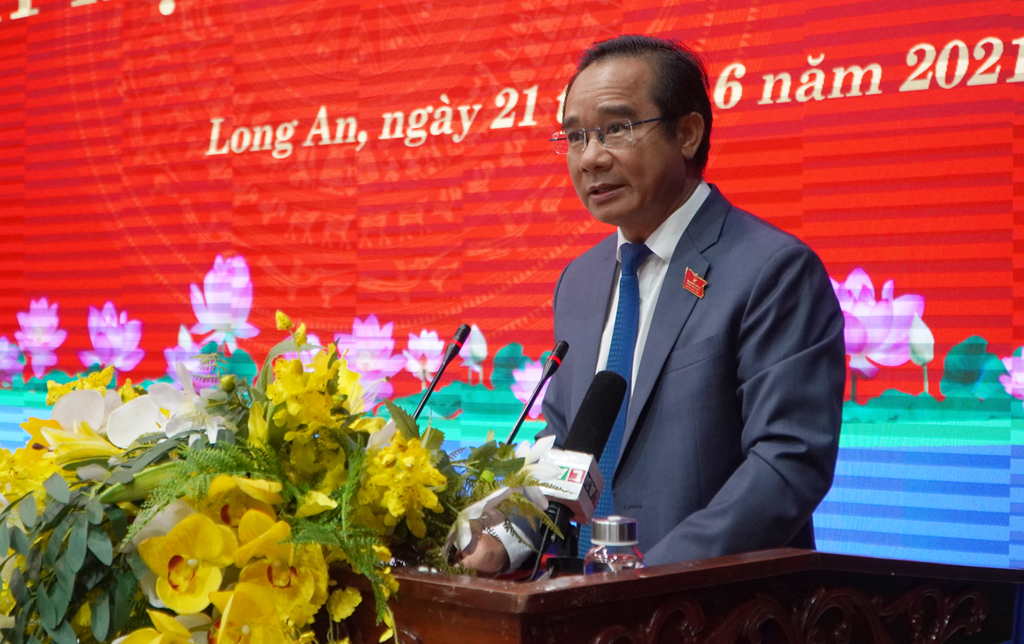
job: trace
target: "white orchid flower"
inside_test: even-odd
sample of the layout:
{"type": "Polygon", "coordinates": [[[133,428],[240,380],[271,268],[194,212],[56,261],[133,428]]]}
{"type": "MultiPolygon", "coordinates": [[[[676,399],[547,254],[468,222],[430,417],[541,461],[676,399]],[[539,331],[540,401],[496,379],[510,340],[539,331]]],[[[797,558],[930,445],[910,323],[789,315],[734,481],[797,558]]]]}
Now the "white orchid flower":
{"type": "Polygon", "coordinates": [[[385,425],[379,430],[370,434],[367,446],[367,450],[377,448],[381,448],[389,444],[397,432],[397,426],[393,419],[389,419],[385,425]]]}
{"type": "Polygon", "coordinates": [[[480,533],[489,528],[493,528],[503,524],[506,516],[495,508],[512,494],[513,490],[509,488],[500,488],[481,500],[463,509],[458,515],[447,536],[444,547],[446,551],[453,543],[461,551],[465,551],[475,543],[480,533]]]}
{"type": "Polygon", "coordinates": [[[142,436],[154,433],[164,433],[168,438],[192,429],[205,429],[211,442],[215,442],[218,429],[222,426],[223,417],[210,415],[206,410],[206,403],[209,396],[215,393],[215,389],[204,389],[201,395],[195,392],[191,376],[183,363],[177,362],[176,371],[183,386],[183,391],[179,391],[172,385],[165,383],[155,383],[150,386],[148,395],[139,397],[127,403],[112,414],[107,427],[108,439],[118,447],[127,448],[142,436]],[[163,414],[162,409],[169,411],[169,417],[163,414]]]}
{"type": "MultiPolygon", "coordinates": [[[[522,469],[535,479],[543,481],[544,480],[557,479],[561,473],[560,467],[548,461],[546,457],[552,448],[555,438],[552,434],[538,440],[531,446],[528,441],[524,441],[517,446],[515,456],[524,458],[525,462],[522,469]]],[[[548,506],[548,501],[544,494],[544,488],[537,486],[523,486],[520,490],[532,503],[542,511],[546,510],[548,506]]]]}
{"type": "Polygon", "coordinates": [[[51,419],[57,421],[64,431],[73,432],[76,423],[87,423],[90,429],[101,435],[105,435],[105,427],[111,413],[121,406],[121,398],[114,389],[108,389],[105,396],[94,390],[77,390],[64,395],[55,403],[51,413],[51,419]]]}

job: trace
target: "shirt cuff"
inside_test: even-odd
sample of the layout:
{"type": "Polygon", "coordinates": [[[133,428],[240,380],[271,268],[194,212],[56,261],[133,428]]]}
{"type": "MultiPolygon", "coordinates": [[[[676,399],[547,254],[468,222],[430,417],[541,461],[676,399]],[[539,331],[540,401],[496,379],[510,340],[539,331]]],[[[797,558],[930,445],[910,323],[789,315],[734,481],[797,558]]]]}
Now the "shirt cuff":
{"type": "Polygon", "coordinates": [[[531,547],[522,543],[528,539],[525,534],[515,525],[512,526],[519,538],[518,538],[509,530],[503,525],[495,527],[488,532],[501,543],[507,552],[509,559],[509,568],[501,572],[506,573],[515,571],[535,552],[531,547]]]}

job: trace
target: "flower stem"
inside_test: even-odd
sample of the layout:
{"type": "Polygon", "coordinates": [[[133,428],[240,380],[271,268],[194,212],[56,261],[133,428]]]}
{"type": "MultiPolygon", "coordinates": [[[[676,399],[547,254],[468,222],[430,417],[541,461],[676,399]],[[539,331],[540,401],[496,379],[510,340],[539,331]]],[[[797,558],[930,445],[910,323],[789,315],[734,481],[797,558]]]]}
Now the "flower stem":
{"type": "Polygon", "coordinates": [[[927,363],[922,366],[923,372],[923,382],[924,388],[923,393],[928,394],[929,392],[928,364],[927,363]]]}
{"type": "Polygon", "coordinates": [[[851,390],[850,399],[855,405],[857,402],[857,388],[856,386],[857,382],[857,378],[855,370],[851,370],[851,390]]]}

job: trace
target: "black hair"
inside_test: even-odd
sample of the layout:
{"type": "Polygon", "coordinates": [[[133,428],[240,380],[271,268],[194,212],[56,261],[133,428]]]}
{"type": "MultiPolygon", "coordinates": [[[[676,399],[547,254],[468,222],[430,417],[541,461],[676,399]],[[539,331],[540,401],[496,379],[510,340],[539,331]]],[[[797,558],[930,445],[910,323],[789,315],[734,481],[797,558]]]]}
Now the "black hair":
{"type": "Polygon", "coordinates": [[[650,90],[650,97],[661,113],[663,131],[667,134],[675,133],[679,119],[693,112],[699,113],[704,119],[704,130],[701,142],[692,161],[696,169],[702,174],[708,160],[712,122],[709,82],[706,63],[703,57],[681,42],[640,35],[624,35],[611,39],[595,43],[581,55],[577,68],[566,89],[566,96],[580,73],[590,65],[604,60],[634,58],[644,59],[650,63],[656,80],[650,90]]]}

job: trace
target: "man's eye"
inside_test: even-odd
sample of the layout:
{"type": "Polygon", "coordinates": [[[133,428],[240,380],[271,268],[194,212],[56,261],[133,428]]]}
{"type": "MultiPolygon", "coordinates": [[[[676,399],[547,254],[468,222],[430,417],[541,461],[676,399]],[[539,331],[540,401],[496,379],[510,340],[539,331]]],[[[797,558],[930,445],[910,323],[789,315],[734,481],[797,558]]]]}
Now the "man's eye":
{"type": "Polygon", "coordinates": [[[585,136],[582,130],[578,130],[576,131],[571,131],[566,133],[566,138],[570,144],[581,143],[585,140],[585,136]]]}
{"type": "Polygon", "coordinates": [[[611,123],[605,130],[606,134],[611,135],[616,135],[620,134],[624,132],[626,128],[625,124],[621,123],[611,123]]]}

